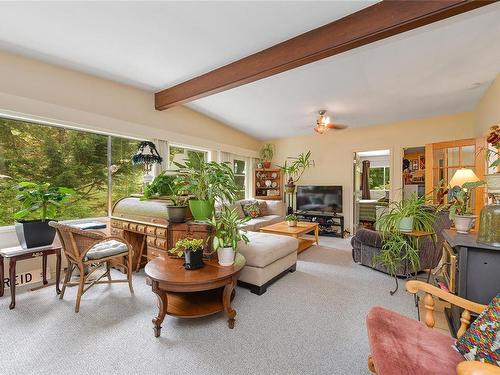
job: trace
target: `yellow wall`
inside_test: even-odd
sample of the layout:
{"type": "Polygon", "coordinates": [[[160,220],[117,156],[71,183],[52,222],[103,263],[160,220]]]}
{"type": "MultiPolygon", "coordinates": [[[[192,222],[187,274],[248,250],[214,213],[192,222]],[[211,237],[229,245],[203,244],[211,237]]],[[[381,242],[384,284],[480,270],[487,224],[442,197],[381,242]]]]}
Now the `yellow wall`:
{"type": "Polygon", "coordinates": [[[481,99],[475,109],[475,125],[476,137],[485,136],[487,133],[489,128],[494,125],[500,125],[500,74],[498,74],[496,78],[481,99]]]}
{"type": "Polygon", "coordinates": [[[256,139],[188,108],[181,106],[164,111],[155,111],[154,106],[154,97],[153,93],[86,74],[52,65],[5,52],[0,52],[0,112],[8,113],[12,112],[25,114],[101,131],[137,137],[165,139],[177,143],[230,152],[248,156],[255,156],[260,144],[256,139]]]}
{"type": "Polygon", "coordinates": [[[269,141],[276,144],[278,152],[273,163],[282,164],[287,157],[294,156],[304,151],[311,150],[316,166],[306,172],[299,184],[342,185],[344,189],[343,203],[346,226],[351,227],[352,207],[353,173],[352,169],[354,152],[375,150],[390,149],[392,154],[391,171],[391,193],[394,198],[399,194],[402,185],[401,162],[403,154],[402,148],[423,146],[429,143],[474,137],[474,115],[470,112],[458,114],[406,121],[395,123],[363,128],[350,128],[340,131],[330,131],[323,135],[316,134],[311,130],[309,135],[269,141]]]}

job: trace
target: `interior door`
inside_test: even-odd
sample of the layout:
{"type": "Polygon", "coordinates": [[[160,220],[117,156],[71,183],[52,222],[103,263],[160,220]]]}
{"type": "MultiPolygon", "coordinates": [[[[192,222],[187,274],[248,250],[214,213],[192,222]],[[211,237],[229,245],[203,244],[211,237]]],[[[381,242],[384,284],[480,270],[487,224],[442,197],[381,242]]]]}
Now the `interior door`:
{"type": "Polygon", "coordinates": [[[353,234],[355,234],[359,226],[359,202],[361,198],[361,162],[359,158],[355,152],[353,163],[353,229],[353,234]]]}
{"type": "MultiPolygon", "coordinates": [[[[472,169],[480,180],[484,179],[485,163],[483,153],[478,152],[484,147],[484,139],[480,138],[476,138],[428,144],[425,147],[425,191],[427,196],[432,197],[434,203],[447,203],[447,196],[443,197],[440,202],[438,191],[440,181],[444,181],[443,186],[447,187],[455,172],[460,168],[468,168],[472,169]]],[[[476,188],[473,198],[473,206],[475,215],[479,214],[480,209],[484,206],[484,187],[476,188]]]]}

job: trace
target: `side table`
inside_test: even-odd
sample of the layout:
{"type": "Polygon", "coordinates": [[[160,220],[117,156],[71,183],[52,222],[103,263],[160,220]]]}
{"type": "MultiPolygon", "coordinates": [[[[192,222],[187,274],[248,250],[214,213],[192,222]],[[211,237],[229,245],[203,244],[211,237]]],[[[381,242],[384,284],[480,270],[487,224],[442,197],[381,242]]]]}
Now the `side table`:
{"type": "Polygon", "coordinates": [[[35,258],[42,257],[42,276],[44,285],[48,285],[47,276],[47,255],[56,255],[56,293],[60,294],[59,284],[60,280],[61,262],[61,247],[59,246],[50,245],[48,246],[26,249],[24,249],[20,246],[8,248],[0,249],[0,297],[2,297],[4,293],[4,258],[9,260],[9,280],[11,295],[11,301],[9,309],[15,309],[16,274],[16,265],[17,261],[35,258]]]}

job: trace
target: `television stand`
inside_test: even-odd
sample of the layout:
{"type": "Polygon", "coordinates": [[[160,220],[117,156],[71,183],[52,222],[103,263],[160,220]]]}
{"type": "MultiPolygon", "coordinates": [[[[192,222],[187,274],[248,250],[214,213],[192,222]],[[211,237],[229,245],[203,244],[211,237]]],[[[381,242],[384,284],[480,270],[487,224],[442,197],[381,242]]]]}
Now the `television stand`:
{"type": "Polygon", "coordinates": [[[319,225],[319,235],[322,236],[337,237],[344,238],[344,217],[341,215],[333,213],[310,212],[304,211],[297,211],[295,213],[299,219],[299,221],[313,222],[317,222],[319,225]]]}

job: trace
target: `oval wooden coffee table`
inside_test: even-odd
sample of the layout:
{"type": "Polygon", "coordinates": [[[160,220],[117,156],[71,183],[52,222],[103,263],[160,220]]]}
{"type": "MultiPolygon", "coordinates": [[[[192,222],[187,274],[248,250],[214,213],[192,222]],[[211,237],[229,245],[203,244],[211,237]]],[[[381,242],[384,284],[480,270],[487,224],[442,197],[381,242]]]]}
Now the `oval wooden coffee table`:
{"type": "Polygon", "coordinates": [[[205,267],[195,270],[184,270],[183,259],[167,257],[158,257],[147,263],[145,270],[147,283],[152,286],[152,291],[157,295],[159,311],[157,317],[153,319],[154,336],[159,338],[161,331],[161,325],[166,314],[182,318],[196,318],[211,315],[223,311],[227,315],[229,328],[234,328],[236,312],[231,306],[238,275],[246,263],[245,257],[237,253],[234,265],[230,266],[222,266],[218,264],[217,257],[204,261],[205,267]]]}

